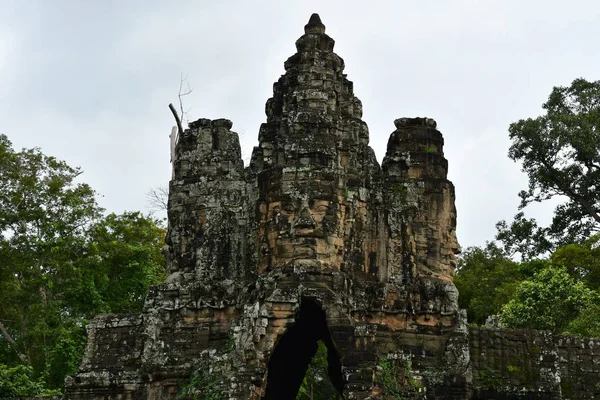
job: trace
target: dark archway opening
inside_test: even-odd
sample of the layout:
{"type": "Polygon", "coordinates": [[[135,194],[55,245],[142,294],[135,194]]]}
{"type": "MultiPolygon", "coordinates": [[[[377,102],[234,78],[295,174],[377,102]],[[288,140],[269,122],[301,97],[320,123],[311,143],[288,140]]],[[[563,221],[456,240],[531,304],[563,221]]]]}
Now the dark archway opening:
{"type": "Polygon", "coordinates": [[[295,322],[280,339],[275,348],[268,365],[268,371],[266,392],[262,400],[295,400],[304,378],[308,367],[318,348],[318,342],[322,341],[327,349],[327,371],[329,379],[342,399],[344,384],[340,359],[328,329],[325,313],[313,298],[303,299],[295,322]]]}

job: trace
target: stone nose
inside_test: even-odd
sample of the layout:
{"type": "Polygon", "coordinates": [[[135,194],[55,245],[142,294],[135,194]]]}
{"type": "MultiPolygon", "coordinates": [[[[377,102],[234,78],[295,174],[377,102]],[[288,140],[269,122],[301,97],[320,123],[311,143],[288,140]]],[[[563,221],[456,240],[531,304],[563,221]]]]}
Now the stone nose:
{"type": "Polygon", "coordinates": [[[296,228],[315,228],[315,222],[309,210],[305,206],[300,212],[297,219],[294,224],[295,229],[296,228]]]}
{"type": "Polygon", "coordinates": [[[460,245],[456,236],[456,230],[453,230],[451,233],[451,248],[452,252],[456,255],[461,253],[462,251],[462,249],[460,245]]]}

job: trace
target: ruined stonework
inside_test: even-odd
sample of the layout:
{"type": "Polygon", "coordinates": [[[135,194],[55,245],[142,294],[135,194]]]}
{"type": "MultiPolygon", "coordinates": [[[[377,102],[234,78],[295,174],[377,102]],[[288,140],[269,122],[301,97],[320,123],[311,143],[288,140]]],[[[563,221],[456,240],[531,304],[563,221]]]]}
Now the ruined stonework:
{"type": "Polygon", "coordinates": [[[473,374],[473,400],[501,399],[510,399],[545,400],[550,399],[600,399],[600,339],[580,338],[563,335],[554,335],[549,332],[528,330],[490,329],[479,327],[469,327],[470,355],[473,374]]]}
{"type": "Polygon", "coordinates": [[[466,327],[464,314],[457,309],[458,294],[453,282],[457,244],[454,186],[447,179],[448,163],[443,154],[444,139],[431,118],[397,118],[381,167],[369,145],[369,131],[362,117],[362,106],[344,72],[344,60],[333,52],[334,40],[327,35],[318,15],[314,14],[296,44],[297,52],[284,63],[286,72],[273,86],[273,97],[266,101],[266,122],[259,128],[259,145],[254,149],[249,167],[243,165],[238,137],[228,119],[199,119],[180,135],[174,150],[174,177],[170,185],[166,255],[170,274],[165,283],[151,288],[141,315],[102,315],[88,325],[89,342],[78,374],[67,380],[67,399],[174,399],[193,374],[199,389],[222,399],[295,399],[307,366],[316,351],[319,339],[327,346],[330,379],[344,399],[389,399],[393,391],[401,390],[403,399],[456,399],[483,398],[478,371],[486,371],[484,344],[490,337],[466,327]],[[384,377],[390,367],[400,386],[391,389],[384,377]],[[477,340],[468,344],[475,331],[477,340]]]}

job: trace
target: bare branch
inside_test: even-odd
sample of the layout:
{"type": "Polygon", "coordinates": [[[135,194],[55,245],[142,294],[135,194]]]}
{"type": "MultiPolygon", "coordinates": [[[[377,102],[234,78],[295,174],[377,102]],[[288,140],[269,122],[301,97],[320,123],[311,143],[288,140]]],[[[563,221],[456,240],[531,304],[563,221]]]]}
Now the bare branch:
{"type": "Polygon", "coordinates": [[[168,199],[169,191],[167,186],[162,185],[151,189],[146,193],[147,203],[152,212],[163,211],[167,211],[168,207],[168,199]]]}
{"type": "MultiPolygon", "coordinates": [[[[177,135],[171,139],[171,162],[174,162],[174,156],[177,152],[177,147],[180,137],[182,137],[184,130],[183,124],[188,124],[188,114],[191,109],[191,107],[184,111],[183,99],[182,98],[192,93],[192,90],[189,84],[187,77],[181,74],[178,96],[179,106],[179,113],[172,103],[169,104],[169,108],[176,122],[177,130],[177,135]]],[[[160,210],[162,207],[158,207],[160,210]]]]}
{"type": "Polygon", "coordinates": [[[181,73],[180,79],[180,83],[178,97],[180,109],[181,117],[182,121],[184,118],[187,124],[188,120],[187,116],[188,112],[191,110],[191,106],[187,111],[184,111],[182,97],[186,96],[192,93],[193,90],[190,87],[187,75],[185,77],[181,73]],[[185,84],[186,88],[184,91],[184,85],[185,84]]]}

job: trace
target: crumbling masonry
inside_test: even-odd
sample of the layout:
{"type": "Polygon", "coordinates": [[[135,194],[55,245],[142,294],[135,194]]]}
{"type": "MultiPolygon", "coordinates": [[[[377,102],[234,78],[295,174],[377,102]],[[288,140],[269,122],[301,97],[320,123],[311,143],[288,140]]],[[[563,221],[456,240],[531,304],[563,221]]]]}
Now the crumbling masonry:
{"type": "Polygon", "coordinates": [[[174,399],[196,370],[198,388],[228,399],[295,399],[307,366],[316,351],[319,339],[327,346],[329,377],[344,399],[393,399],[382,374],[392,367],[404,399],[535,399],[592,398],[599,393],[600,343],[538,333],[468,328],[457,304],[458,295],[453,280],[458,245],[455,234],[456,220],[454,185],[447,179],[447,162],[443,153],[443,137],[430,118],[397,118],[381,167],[369,145],[369,131],[362,118],[362,106],[344,72],[344,60],[333,52],[334,40],[327,35],[318,15],[314,14],[296,44],[297,52],[285,62],[285,73],[273,86],[273,97],[266,102],[266,122],[261,125],[249,167],[243,165],[238,137],[228,119],[194,121],[178,139],[174,156],[174,177],[170,185],[166,255],[170,274],[166,282],[149,290],[142,315],[104,315],[90,322],[88,347],[77,375],[67,380],[67,399],[174,399]]]}

